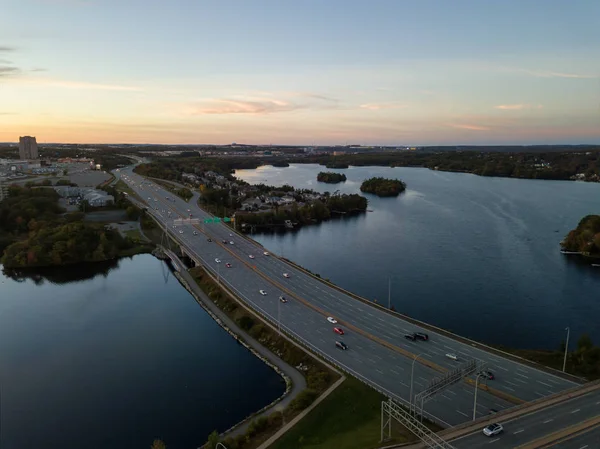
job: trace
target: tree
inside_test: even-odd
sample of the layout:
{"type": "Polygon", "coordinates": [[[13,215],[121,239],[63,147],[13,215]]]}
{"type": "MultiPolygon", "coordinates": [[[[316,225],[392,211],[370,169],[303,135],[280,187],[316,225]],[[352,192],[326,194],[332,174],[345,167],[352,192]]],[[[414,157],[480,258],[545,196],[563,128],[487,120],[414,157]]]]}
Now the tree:
{"type": "Polygon", "coordinates": [[[151,449],[166,449],[166,445],[165,444],[162,440],[158,439],[155,439],[153,442],[152,446],[151,444],[151,449]]]}
{"type": "Polygon", "coordinates": [[[215,449],[220,440],[218,432],[215,429],[208,437],[208,442],[209,448],[214,449],[215,449]]]}
{"type": "Polygon", "coordinates": [[[583,334],[582,334],[578,341],[577,345],[578,351],[584,352],[592,348],[593,347],[593,343],[590,336],[586,333],[585,333],[583,334]]]}

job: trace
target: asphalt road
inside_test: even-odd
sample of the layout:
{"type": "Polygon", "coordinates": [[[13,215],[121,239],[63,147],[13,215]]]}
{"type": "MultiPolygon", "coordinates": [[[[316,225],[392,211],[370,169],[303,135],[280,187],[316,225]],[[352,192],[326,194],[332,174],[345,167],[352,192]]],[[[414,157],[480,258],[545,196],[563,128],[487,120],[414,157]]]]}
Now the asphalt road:
{"type": "Polygon", "coordinates": [[[600,448],[600,426],[597,426],[588,430],[586,433],[580,434],[566,441],[553,445],[551,449],[595,449],[600,448]]]}
{"type": "MultiPolygon", "coordinates": [[[[450,443],[457,448],[473,449],[490,447],[514,447],[535,440],[548,434],[573,425],[600,414],[600,394],[593,393],[566,401],[507,422],[502,422],[504,432],[494,437],[486,437],[481,430],[460,439],[454,440],[450,443]]],[[[600,447],[600,445],[590,445],[600,434],[596,430],[552,447],[574,447],[579,448],[588,444],[590,449],[600,447]],[[562,446],[573,442],[576,446],[562,446]]]]}
{"type": "MultiPolygon", "coordinates": [[[[487,381],[489,386],[526,401],[536,399],[575,386],[573,382],[482,350],[430,331],[426,331],[413,324],[363,303],[319,281],[272,255],[265,255],[262,246],[237,234],[223,223],[202,224],[195,226],[185,224],[173,229],[173,218],[187,217],[190,210],[194,218],[203,219],[210,216],[198,207],[194,198],[188,203],[153,183],[140,186],[141,177],[131,173],[131,169],[123,169],[115,175],[126,175],[131,186],[150,206],[153,213],[166,224],[171,232],[229,287],[256,310],[275,321],[280,313],[282,327],[333,362],[387,394],[398,399],[409,400],[412,357],[418,356],[414,371],[414,393],[421,391],[439,373],[419,362],[425,360],[446,369],[452,369],[461,363],[474,358],[483,360],[496,376],[495,380],[487,381]],[[325,320],[327,316],[334,316],[348,332],[342,338],[333,333],[333,326],[325,320]],[[404,333],[417,331],[425,332],[431,337],[429,342],[405,340],[404,333]],[[348,352],[335,349],[335,340],[343,340],[349,347],[348,352]],[[453,353],[459,357],[457,362],[447,359],[445,353],[453,353]],[[288,298],[288,302],[282,305],[278,300],[280,294],[288,298]],[[394,348],[406,351],[415,356],[404,355],[394,348]],[[234,241],[233,245],[223,244],[221,240],[234,241]],[[259,293],[262,288],[268,293],[265,297],[259,293]],[[290,279],[283,278],[283,273],[289,273],[290,279]],[[224,267],[227,262],[232,263],[232,268],[224,267]],[[207,241],[207,235],[212,238],[212,242],[207,241]],[[388,344],[378,343],[377,338],[388,344]],[[216,257],[223,262],[215,263],[216,257]]],[[[438,422],[450,426],[471,420],[473,411],[473,387],[461,382],[438,395],[424,407],[427,413],[434,416],[438,422]]],[[[513,405],[484,391],[479,391],[476,417],[487,415],[490,409],[502,410],[513,405]]]]}

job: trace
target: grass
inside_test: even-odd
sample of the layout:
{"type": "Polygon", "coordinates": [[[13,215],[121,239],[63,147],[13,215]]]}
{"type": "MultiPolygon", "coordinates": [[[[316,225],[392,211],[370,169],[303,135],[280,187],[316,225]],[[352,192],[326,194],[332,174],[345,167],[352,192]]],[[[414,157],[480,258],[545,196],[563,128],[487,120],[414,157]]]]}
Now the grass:
{"type": "Polygon", "coordinates": [[[135,229],[131,230],[125,231],[125,235],[133,241],[136,242],[144,242],[146,241],[143,237],[138,229],[135,229]]]}
{"type": "MultiPolygon", "coordinates": [[[[380,447],[381,403],[383,396],[353,377],[348,377],[345,381],[295,426],[271,446],[272,449],[368,449],[380,447]]],[[[385,444],[416,441],[416,437],[401,426],[393,426],[392,432],[393,440],[385,444]]]]}

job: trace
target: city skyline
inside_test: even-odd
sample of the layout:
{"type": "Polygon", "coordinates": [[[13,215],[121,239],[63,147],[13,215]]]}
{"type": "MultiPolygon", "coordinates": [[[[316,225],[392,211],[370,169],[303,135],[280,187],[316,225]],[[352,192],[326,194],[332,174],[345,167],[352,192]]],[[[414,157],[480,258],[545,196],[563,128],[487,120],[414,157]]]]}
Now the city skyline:
{"type": "Polygon", "coordinates": [[[345,1],[288,3],[266,0],[251,3],[235,0],[218,2],[180,0],[167,4],[134,0],[126,2],[87,0],[9,0],[0,32],[0,141],[14,142],[19,135],[36,135],[40,142],[90,143],[253,144],[323,145],[344,143],[369,145],[600,144],[600,30],[596,23],[600,13],[600,3],[594,0],[562,1],[507,1],[495,4],[466,0],[453,3],[429,0],[408,3],[385,0],[371,2],[345,1]]]}

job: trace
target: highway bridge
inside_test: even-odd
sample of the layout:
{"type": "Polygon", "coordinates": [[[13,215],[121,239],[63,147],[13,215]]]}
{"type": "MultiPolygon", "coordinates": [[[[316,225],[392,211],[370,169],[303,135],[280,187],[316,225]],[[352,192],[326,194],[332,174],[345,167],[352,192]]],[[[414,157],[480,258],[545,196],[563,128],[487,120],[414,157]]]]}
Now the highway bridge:
{"type": "MultiPolygon", "coordinates": [[[[398,402],[407,405],[415,395],[429,387],[434,380],[467,362],[476,360],[496,375],[494,381],[479,376],[480,389],[475,400],[474,376],[470,376],[463,381],[447,386],[424,405],[423,416],[447,428],[477,419],[481,419],[523,403],[553,395],[577,386],[577,379],[537,368],[531,364],[465,339],[453,336],[446,332],[387,311],[323,281],[267,251],[261,245],[237,233],[224,223],[204,224],[204,219],[213,217],[197,205],[197,195],[188,203],[156,184],[137,175],[128,167],[114,174],[126,182],[147,205],[149,211],[177,242],[188,257],[206,269],[243,302],[268,320],[280,326],[290,336],[320,356],[398,402]],[[405,333],[422,332],[428,334],[429,341],[405,339],[405,333]],[[327,317],[334,317],[345,332],[343,336],[336,335],[327,317]],[[342,340],[349,346],[346,351],[335,348],[335,340],[342,340]],[[190,214],[200,222],[192,223],[185,220],[190,214]],[[447,353],[455,354],[457,360],[448,359],[447,353]],[[281,296],[289,300],[285,304],[278,301],[281,296]]],[[[486,444],[491,441],[479,432],[469,437],[486,444]]],[[[455,447],[475,447],[473,441],[465,439],[455,447]]]]}

